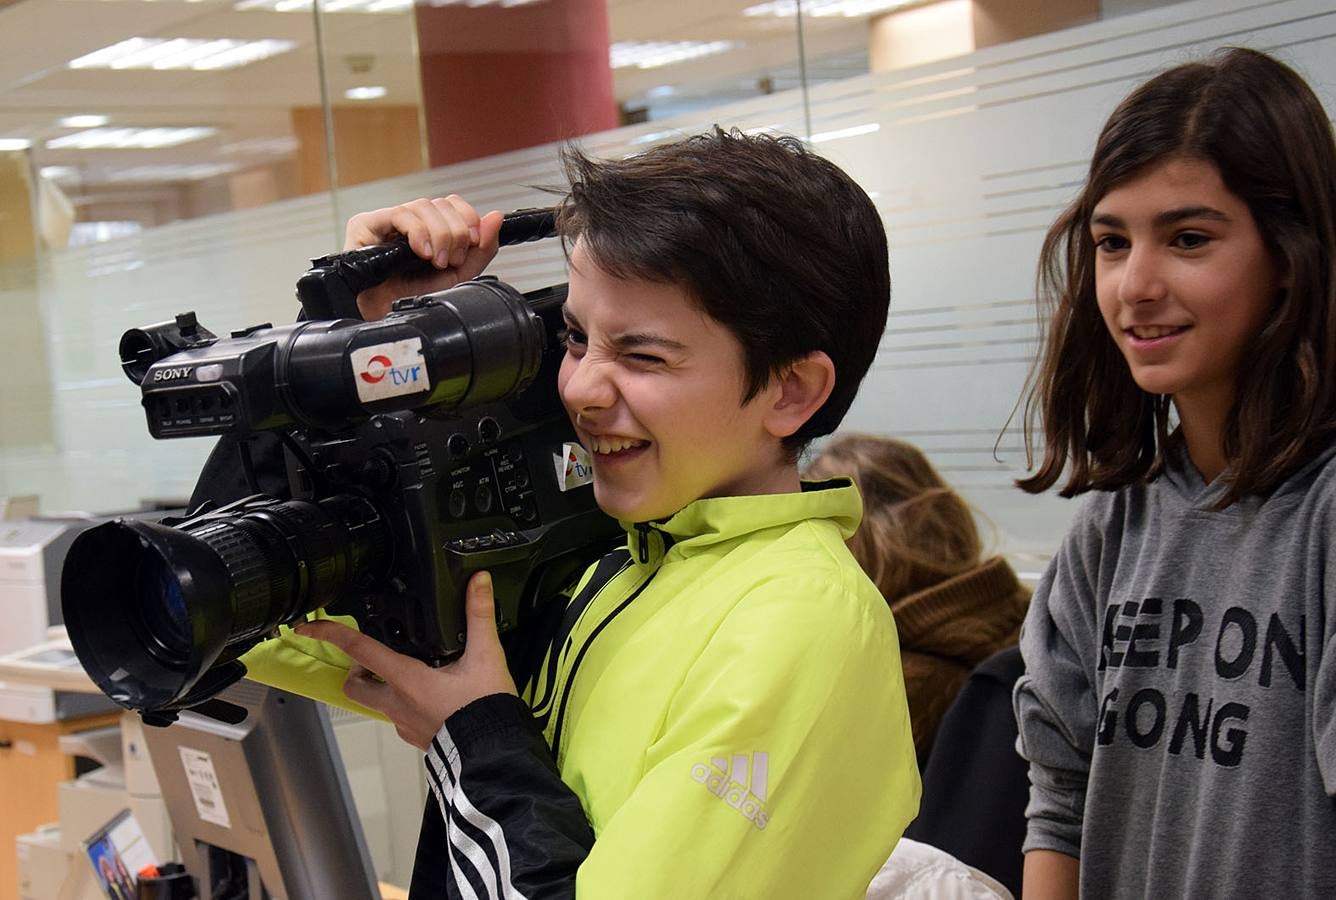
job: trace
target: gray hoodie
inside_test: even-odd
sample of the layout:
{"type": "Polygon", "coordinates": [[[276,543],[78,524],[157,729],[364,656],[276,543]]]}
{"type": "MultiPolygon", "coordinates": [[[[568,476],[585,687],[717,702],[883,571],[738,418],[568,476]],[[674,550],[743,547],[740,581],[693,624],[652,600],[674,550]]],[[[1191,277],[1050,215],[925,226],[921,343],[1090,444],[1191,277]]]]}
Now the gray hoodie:
{"type": "Polygon", "coordinates": [[[1206,485],[1180,453],[1153,483],[1090,495],[1035,593],[1020,639],[1027,668],[1014,695],[1020,737],[1017,746],[1030,763],[1031,793],[1026,850],[1051,848],[1080,858],[1083,897],[1336,898],[1336,495],[1335,447],[1290,477],[1267,498],[1248,498],[1221,512],[1209,509],[1221,485],[1206,485]]]}

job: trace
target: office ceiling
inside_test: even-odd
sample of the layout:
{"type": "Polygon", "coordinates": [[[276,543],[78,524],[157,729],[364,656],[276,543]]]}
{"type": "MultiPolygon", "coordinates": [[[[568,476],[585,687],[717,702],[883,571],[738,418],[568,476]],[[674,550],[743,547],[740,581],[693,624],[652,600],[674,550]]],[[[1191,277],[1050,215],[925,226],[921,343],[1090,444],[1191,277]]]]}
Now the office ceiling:
{"type": "MultiPolygon", "coordinates": [[[[259,166],[293,154],[291,109],[320,105],[320,58],[313,12],[238,9],[243,0],[0,0],[0,139],[28,139],[36,167],[65,167],[66,189],[77,200],[81,188],[207,177],[210,172],[259,166]],[[294,42],[291,50],[249,65],[212,71],[132,69],[70,68],[69,61],[129,38],[279,39],[294,42]],[[207,138],[155,149],[49,148],[47,143],[81,131],[61,124],[61,118],[78,115],[108,116],[107,128],[214,128],[207,138]]],[[[798,42],[793,18],[745,16],[742,10],[758,0],[608,0],[612,41],[733,41],[736,47],[715,55],[654,69],[617,69],[614,76],[618,99],[634,105],[673,94],[681,104],[753,94],[762,78],[778,90],[796,83],[798,42]]],[[[325,59],[325,91],[337,103],[417,105],[419,89],[412,10],[382,13],[328,12],[320,17],[325,59]],[[345,90],[370,84],[385,88],[384,97],[363,101],[344,100],[345,90]]],[[[808,58],[828,58],[834,76],[845,77],[866,64],[866,20],[861,18],[808,18],[804,34],[808,58]]]]}

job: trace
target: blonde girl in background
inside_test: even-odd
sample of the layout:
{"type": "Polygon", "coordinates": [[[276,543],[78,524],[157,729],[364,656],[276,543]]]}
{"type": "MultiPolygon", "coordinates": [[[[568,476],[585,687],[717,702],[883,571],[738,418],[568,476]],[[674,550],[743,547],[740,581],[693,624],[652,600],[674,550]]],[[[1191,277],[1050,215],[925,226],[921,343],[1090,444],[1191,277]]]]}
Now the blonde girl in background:
{"type": "Polygon", "coordinates": [[[887,600],[897,623],[914,740],[921,769],[925,766],[942,716],[975,666],[997,651],[1016,644],[1030,594],[1001,556],[983,559],[984,549],[971,508],[941,477],[918,447],[896,438],[851,433],[834,438],[806,468],[805,479],[820,480],[843,475],[852,476],[863,498],[864,520],[847,543],[853,555],[887,600]]]}

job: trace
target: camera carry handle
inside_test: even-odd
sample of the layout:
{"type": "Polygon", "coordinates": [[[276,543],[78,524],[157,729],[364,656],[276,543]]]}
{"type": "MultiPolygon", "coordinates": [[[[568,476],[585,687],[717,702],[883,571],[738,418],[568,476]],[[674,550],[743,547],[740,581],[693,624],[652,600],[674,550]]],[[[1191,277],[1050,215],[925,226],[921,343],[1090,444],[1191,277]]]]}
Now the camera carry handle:
{"type": "MultiPolygon", "coordinates": [[[[356,298],[362,291],[382,283],[394,274],[427,274],[434,270],[432,263],[417,256],[402,236],[393,241],[311,259],[311,268],[297,281],[297,295],[302,305],[304,320],[319,321],[344,318],[361,319],[356,298]]],[[[499,246],[509,246],[544,239],[556,235],[555,208],[530,208],[513,211],[505,215],[499,235],[499,246]]]]}

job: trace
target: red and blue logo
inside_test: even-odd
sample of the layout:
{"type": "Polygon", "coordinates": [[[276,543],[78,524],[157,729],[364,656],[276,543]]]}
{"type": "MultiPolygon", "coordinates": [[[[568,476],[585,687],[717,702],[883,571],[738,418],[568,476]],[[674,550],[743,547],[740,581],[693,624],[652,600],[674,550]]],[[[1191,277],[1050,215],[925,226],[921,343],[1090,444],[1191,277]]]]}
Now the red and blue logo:
{"type": "Polygon", "coordinates": [[[410,386],[416,384],[422,376],[423,366],[419,363],[396,367],[391,359],[384,355],[374,355],[368,359],[364,371],[358,373],[359,377],[364,381],[370,384],[378,384],[388,377],[392,385],[401,386],[410,386]]]}

